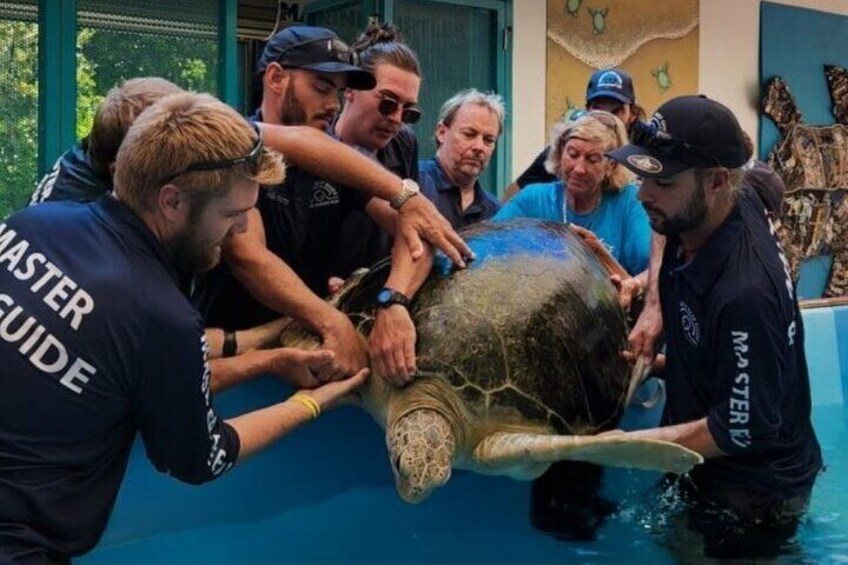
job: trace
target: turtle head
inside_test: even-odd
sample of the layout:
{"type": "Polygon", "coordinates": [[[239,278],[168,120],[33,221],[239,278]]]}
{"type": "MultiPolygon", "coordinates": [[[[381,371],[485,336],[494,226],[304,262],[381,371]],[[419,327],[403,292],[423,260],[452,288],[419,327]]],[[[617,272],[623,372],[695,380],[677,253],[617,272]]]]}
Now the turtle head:
{"type": "Polygon", "coordinates": [[[428,497],[432,491],[446,483],[451,475],[451,466],[456,444],[456,439],[447,419],[436,410],[428,409],[416,409],[396,420],[387,432],[387,443],[397,490],[403,500],[409,503],[417,503],[428,497]]]}

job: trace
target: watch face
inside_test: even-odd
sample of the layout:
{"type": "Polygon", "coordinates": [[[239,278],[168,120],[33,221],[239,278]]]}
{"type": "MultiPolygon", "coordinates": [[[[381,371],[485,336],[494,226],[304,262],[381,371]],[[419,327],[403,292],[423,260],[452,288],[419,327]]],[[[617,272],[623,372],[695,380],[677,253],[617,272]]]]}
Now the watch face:
{"type": "Polygon", "coordinates": [[[382,289],[377,295],[376,299],[379,304],[385,304],[391,299],[392,295],[392,291],[388,289],[382,289]]]}

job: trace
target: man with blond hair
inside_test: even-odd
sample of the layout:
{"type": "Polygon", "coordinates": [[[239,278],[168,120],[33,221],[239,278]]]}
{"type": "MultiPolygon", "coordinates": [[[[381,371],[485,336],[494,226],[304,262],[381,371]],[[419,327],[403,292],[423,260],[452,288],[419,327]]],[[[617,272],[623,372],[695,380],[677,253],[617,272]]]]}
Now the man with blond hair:
{"type": "Polygon", "coordinates": [[[95,114],[91,132],[69,150],[59,157],[51,171],[42,178],[32,195],[30,205],[46,201],[58,201],[69,200],[83,202],[95,200],[112,189],[112,166],[122,141],[133,121],[149,106],[163,97],[183,91],[180,87],[167,80],[157,77],[140,77],[127,80],[119,86],[111,88],[95,114]]]}
{"type": "Polygon", "coordinates": [[[0,363],[4,368],[0,375],[0,563],[64,562],[93,548],[104,529],[124,473],[133,439],[138,432],[156,469],[195,485],[219,477],[237,462],[321,413],[365,381],[367,370],[345,380],[322,385],[312,375],[332,360],[332,352],[282,349],[252,352],[236,358],[207,363],[208,348],[201,318],[177,287],[178,273],[207,270],[219,261],[222,243],[246,229],[247,213],[256,203],[260,185],[280,182],[284,176],[280,158],[264,149],[259,133],[232,109],[208,95],[183,93],[162,99],[139,116],[127,134],[115,161],[114,194],[92,203],[47,203],[13,214],[0,227],[0,363]],[[302,391],[288,400],[225,421],[220,419],[210,401],[211,389],[235,383],[249,373],[276,372],[302,391]]]}

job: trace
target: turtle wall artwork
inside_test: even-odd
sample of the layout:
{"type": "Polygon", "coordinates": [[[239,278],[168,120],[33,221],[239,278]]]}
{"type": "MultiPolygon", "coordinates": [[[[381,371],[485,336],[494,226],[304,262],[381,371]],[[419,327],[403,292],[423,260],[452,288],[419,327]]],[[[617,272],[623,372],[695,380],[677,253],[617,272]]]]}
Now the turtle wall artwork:
{"type": "Polygon", "coordinates": [[[546,125],[548,129],[568,111],[567,100],[583,108],[586,88],[590,74],[599,68],[620,67],[632,74],[638,102],[650,115],[656,107],[669,98],[698,91],[699,0],[680,0],[673,2],[656,2],[652,0],[547,0],[547,15],[546,125]]]}
{"type": "Polygon", "coordinates": [[[762,111],[777,127],[780,138],[769,153],[768,162],[782,178],[786,187],[783,217],[776,222],[776,228],[787,256],[793,277],[797,282],[800,264],[804,259],[823,254],[833,254],[833,263],[823,297],[838,297],[848,295],[848,70],[837,66],[824,64],[824,72],[831,98],[833,115],[837,123],[829,126],[816,126],[806,124],[788,85],[781,77],[774,77],[766,83],[762,100],[762,111]]]}
{"type": "MultiPolygon", "coordinates": [[[[619,268],[600,242],[591,247],[562,224],[523,219],[502,223],[483,222],[461,232],[478,257],[464,270],[453,270],[440,259],[409,308],[417,333],[417,373],[412,383],[400,389],[374,373],[362,392],[363,406],[384,429],[388,453],[398,492],[406,502],[419,502],[450,479],[452,468],[528,480],[538,477],[556,461],[570,459],[609,465],[683,473],[702,460],[698,454],[668,442],[626,439],[616,432],[597,434],[615,429],[642,371],[629,367],[619,354],[627,345],[626,322],[608,273],[619,268]]],[[[373,321],[376,295],[385,283],[389,269],[388,260],[351,277],[332,300],[366,337],[373,321]]],[[[292,323],[280,337],[284,346],[318,347],[318,338],[292,323]]]]}

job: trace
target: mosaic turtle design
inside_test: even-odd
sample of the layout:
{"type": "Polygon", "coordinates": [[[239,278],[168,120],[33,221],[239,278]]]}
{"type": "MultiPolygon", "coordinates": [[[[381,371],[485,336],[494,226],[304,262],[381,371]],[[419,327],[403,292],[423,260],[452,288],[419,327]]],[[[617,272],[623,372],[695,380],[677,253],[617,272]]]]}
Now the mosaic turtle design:
{"type": "MultiPolygon", "coordinates": [[[[413,383],[401,389],[373,374],[362,393],[364,406],[384,429],[397,488],[404,501],[417,502],[448,481],[452,467],[528,480],[539,476],[555,461],[569,459],[682,473],[701,461],[700,455],[672,443],[627,439],[618,434],[590,435],[615,428],[632,391],[631,370],[618,354],[626,345],[626,324],[607,271],[589,247],[561,223],[518,220],[501,224],[482,223],[462,233],[478,257],[464,270],[447,272],[439,260],[409,309],[417,328],[417,374],[413,383]]],[[[348,314],[363,334],[369,333],[376,294],[387,279],[388,261],[348,281],[335,298],[336,306],[348,314]]],[[[290,327],[282,336],[283,345],[304,346],[302,329],[290,327]]],[[[602,262],[615,261],[603,250],[602,262]]]]}
{"type": "Polygon", "coordinates": [[[808,257],[830,252],[834,257],[829,281],[824,293],[826,297],[845,296],[848,292],[848,73],[842,68],[824,65],[833,104],[833,113],[838,123],[831,126],[812,126],[803,123],[803,116],[784,80],[776,76],[766,83],[762,103],[762,110],[775,124],[781,137],[769,154],[768,162],[783,179],[786,189],[783,217],[777,222],[776,229],[785,250],[793,277],[797,281],[799,264],[808,257]]]}
{"type": "Polygon", "coordinates": [[[609,11],[609,8],[588,8],[587,10],[592,18],[593,30],[593,34],[600,34],[606,32],[606,17],[609,11]]]}

